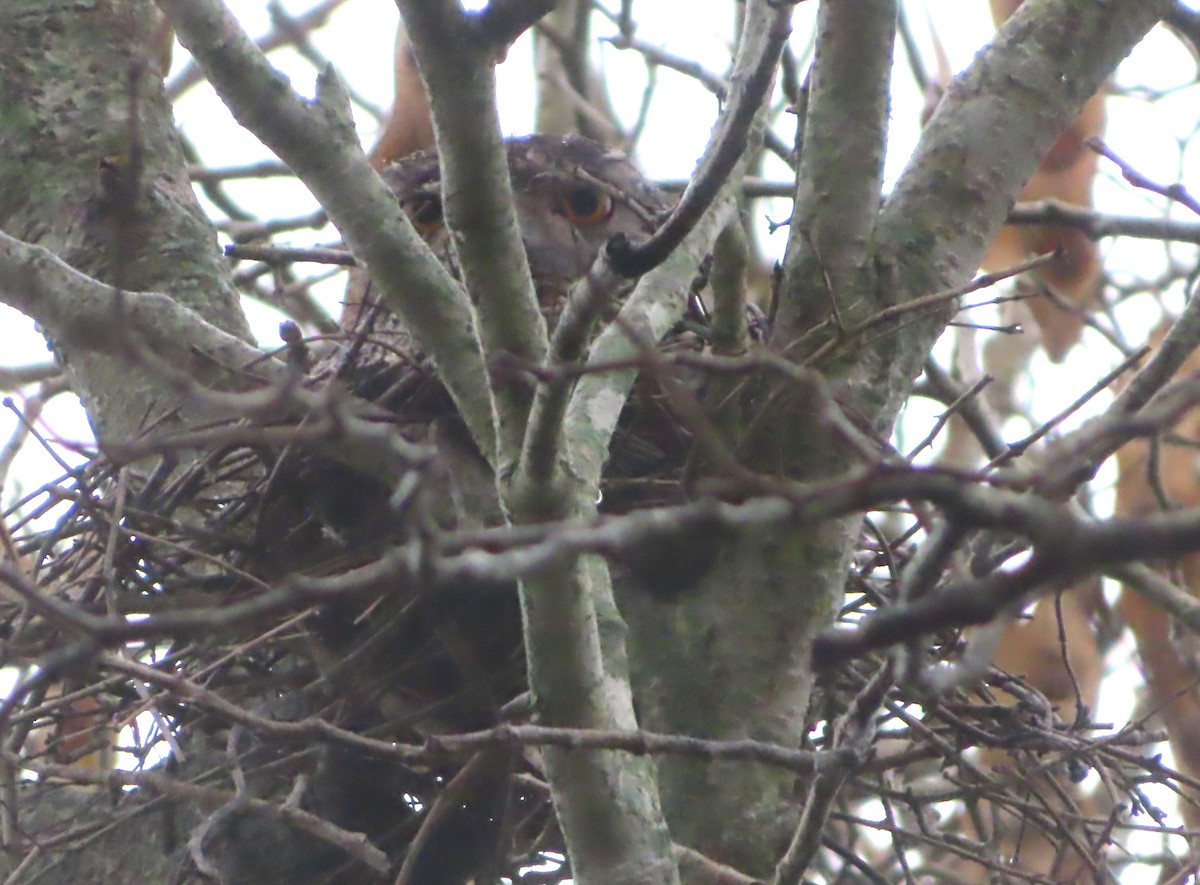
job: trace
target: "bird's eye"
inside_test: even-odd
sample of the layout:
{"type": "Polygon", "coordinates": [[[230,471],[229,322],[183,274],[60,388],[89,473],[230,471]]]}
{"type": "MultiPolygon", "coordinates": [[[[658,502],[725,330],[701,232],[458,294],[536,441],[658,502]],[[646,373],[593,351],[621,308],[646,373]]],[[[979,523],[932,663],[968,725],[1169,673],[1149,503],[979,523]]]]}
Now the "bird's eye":
{"type": "Polygon", "coordinates": [[[442,203],[438,197],[429,196],[409,204],[405,208],[415,229],[424,237],[439,229],[443,221],[442,203]]]}
{"type": "Polygon", "coordinates": [[[590,185],[578,184],[563,188],[559,196],[557,209],[559,213],[572,223],[582,225],[593,225],[607,221],[612,214],[614,206],[611,196],[590,185]]]}

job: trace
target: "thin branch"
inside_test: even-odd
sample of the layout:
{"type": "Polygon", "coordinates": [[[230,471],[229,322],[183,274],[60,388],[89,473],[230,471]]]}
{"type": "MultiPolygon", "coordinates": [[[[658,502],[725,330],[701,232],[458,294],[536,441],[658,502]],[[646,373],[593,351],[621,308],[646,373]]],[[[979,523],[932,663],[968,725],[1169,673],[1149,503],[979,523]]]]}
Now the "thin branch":
{"type": "Polygon", "coordinates": [[[743,30],[731,80],[735,87],[692,178],[670,215],[647,242],[636,245],[620,235],[608,244],[607,251],[617,273],[630,278],[639,277],[660,264],[681,242],[711,206],[750,142],[752,124],[771,88],[782,48],[791,32],[792,2],[781,0],[765,27],[752,26],[750,21],[743,30]]]}
{"type": "MultiPolygon", "coordinates": [[[[726,101],[730,86],[726,80],[712,73],[699,63],[687,58],[668,52],[662,48],[638,39],[618,23],[620,32],[618,36],[604,39],[618,49],[635,51],[642,56],[651,70],[663,67],[694,79],[707,90],[722,104],[726,101]]],[[[767,130],[764,134],[764,146],[786,163],[793,163],[792,150],[774,131],[767,130]]],[[[691,179],[680,183],[676,190],[682,191],[687,187],[691,179]]],[[[600,12],[616,22],[616,18],[599,6],[600,12]]],[[[792,195],[790,188],[787,195],[792,195]]]]}
{"type": "MultiPolygon", "coordinates": [[[[1091,477],[1106,458],[1135,436],[1153,434],[1169,426],[1197,401],[1196,384],[1186,380],[1171,382],[1172,378],[1200,343],[1200,298],[1193,297],[1146,364],[1117,395],[1105,413],[1055,442],[1046,462],[1030,478],[1043,493],[1051,496],[1070,494],[1077,486],[1091,477]]],[[[1145,348],[1135,356],[1144,356],[1145,348]]]]}
{"type": "Polygon", "coordinates": [[[1137,170],[1108,147],[1104,141],[1097,136],[1087,139],[1087,146],[1116,164],[1120,170],[1123,178],[1133,186],[1162,196],[1185,207],[1194,213],[1200,215],[1200,203],[1190,193],[1184,184],[1177,182],[1167,185],[1156,182],[1137,170]]]}
{"type": "Polygon", "coordinates": [[[62,368],[57,362],[50,360],[43,362],[30,364],[22,366],[0,366],[0,390],[11,390],[40,382],[52,382],[62,377],[62,368]]]}
{"type": "Polygon", "coordinates": [[[218,0],[163,0],[161,5],[187,47],[205,69],[218,92],[241,124],[253,132],[294,170],[327,211],[357,257],[364,260],[387,305],[403,318],[421,344],[435,359],[440,374],[484,455],[491,458],[495,451],[487,378],[470,310],[459,287],[414,230],[393,195],[371,167],[355,139],[343,93],[331,71],[319,79],[317,102],[306,102],[294,93],[218,0]]]}
{"type": "Polygon", "coordinates": [[[1132,562],[1107,569],[1108,574],[1122,582],[1124,586],[1139,594],[1152,604],[1166,612],[1195,633],[1200,634],[1200,602],[1187,590],[1179,587],[1162,577],[1160,573],[1142,563],[1132,562]]]}
{"type": "Polygon", "coordinates": [[[1111,408],[1112,414],[1134,414],[1146,405],[1180,369],[1189,357],[1200,345],[1200,299],[1194,292],[1180,316],[1173,324],[1144,367],[1137,372],[1116,398],[1111,408]]]}
{"type": "MultiPolygon", "coordinates": [[[[913,603],[881,611],[867,619],[857,629],[831,631],[818,638],[813,651],[814,666],[830,668],[870,651],[913,640],[913,636],[948,628],[988,623],[1005,609],[1019,603],[1036,591],[1049,592],[1100,571],[1144,559],[1176,559],[1200,549],[1200,508],[1136,519],[1115,518],[1104,522],[1087,523],[1059,510],[1062,532],[1047,527],[1033,535],[1033,554],[1025,564],[1012,571],[998,571],[981,578],[957,580],[913,603]]],[[[1189,629],[1200,629],[1199,611],[1177,611],[1187,616],[1189,629]]]]}
{"type": "Polygon", "coordinates": [[[817,772],[810,783],[800,822],[784,855],[777,865],[773,885],[799,885],[821,846],[829,815],[842,787],[869,753],[875,737],[875,717],[892,683],[890,663],[885,663],[855,697],[850,707],[833,726],[833,747],[848,752],[844,767],[829,766],[817,772]]]}
{"type": "MultiPolygon", "coordinates": [[[[307,34],[324,26],[332,12],[344,4],[347,0],[323,0],[308,11],[289,20],[290,27],[286,30],[276,28],[256,41],[258,48],[265,54],[289,44],[297,33],[307,34]]],[[[173,78],[167,84],[167,95],[173,101],[204,79],[204,71],[192,60],[173,78]]]]}
{"type": "MultiPolygon", "coordinates": [[[[1064,127],[1142,37],[1172,5],[1170,0],[1118,0],[1104,8],[1053,0],[1043,3],[1021,5],[992,41],[953,82],[922,133],[916,150],[880,213],[877,243],[896,251],[907,290],[899,295],[901,300],[958,283],[978,266],[990,241],[1006,219],[1011,202],[1064,127]],[[1040,101],[1031,104],[1020,97],[1036,86],[1040,101]],[[1089,47],[1087,54],[1076,51],[1081,44],[1089,47]],[[955,218],[955,225],[943,225],[946,218],[955,218]]],[[[953,313],[949,310],[903,331],[898,342],[905,368],[892,364],[893,378],[911,378],[953,313]]]]}
{"type": "Polygon", "coordinates": [[[256,382],[285,380],[288,369],[274,360],[264,360],[263,353],[239,338],[205,322],[199,314],[161,293],[120,292],[75,270],[42,247],[21,242],[0,232],[0,300],[37,321],[54,338],[83,350],[113,354],[135,360],[133,330],[139,342],[164,358],[171,354],[177,366],[181,353],[196,362],[198,377],[209,375],[211,366],[218,366],[235,378],[237,387],[256,382]]]}
{"type": "MultiPolygon", "coordinates": [[[[614,273],[606,257],[600,254],[587,275],[571,287],[566,304],[551,339],[548,366],[568,365],[580,360],[592,329],[605,307],[614,303],[617,293],[628,284],[614,273]]],[[[557,467],[565,415],[573,388],[568,378],[560,376],[540,383],[533,404],[521,457],[521,468],[534,482],[544,482],[551,479],[557,467]]]]}
{"type": "Polygon", "coordinates": [[[261,261],[269,265],[279,265],[296,262],[307,262],[348,267],[356,267],[358,263],[350,252],[343,249],[299,248],[253,245],[230,245],[225,247],[225,253],[228,257],[239,260],[250,260],[261,261]]]}
{"type": "Polygon", "coordinates": [[[977,440],[985,454],[990,458],[998,457],[1004,450],[1006,445],[998,430],[993,425],[989,417],[978,400],[972,395],[978,387],[973,387],[971,391],[965,390],[938,365],[931,359],[926,362],[924,370],[930,386],[936,394],[938,399],[965,422],[977,440]]]}
{"type": "Polygon", "coordinates": [[[1075,228],[1080,230],[1093,240],[1118,236],[1134,238],[1195,243],[1200,244],[1200,223],[1173,219],[1114,215],[1102,213],[1054,200],[1045,200],[1029,203],[1017,203],[1009,213],[1005,223],[1033,225],[1041,224],[1075,228]]]}

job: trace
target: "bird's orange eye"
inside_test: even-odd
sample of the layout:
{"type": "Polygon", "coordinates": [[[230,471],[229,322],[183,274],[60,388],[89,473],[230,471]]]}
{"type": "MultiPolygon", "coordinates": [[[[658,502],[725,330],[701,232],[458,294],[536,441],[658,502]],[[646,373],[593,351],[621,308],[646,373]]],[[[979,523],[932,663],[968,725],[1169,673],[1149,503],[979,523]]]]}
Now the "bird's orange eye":
{"type": "Polygon", "coordinates": [[[557,209],[559,213],[572,223],[582,225],[594,225],[606,221],[611,217],[614,206],[612,197],[595,187],[584,184],[577,184],[564,188],[559,195],[557,209]]]}
{"type": "Polygon", "coordinates": [[[424,237],[435,232],[441,227],[443,220],[442,205],[439,198],[430,196],[404,206],[415,229],[424,237]]]}

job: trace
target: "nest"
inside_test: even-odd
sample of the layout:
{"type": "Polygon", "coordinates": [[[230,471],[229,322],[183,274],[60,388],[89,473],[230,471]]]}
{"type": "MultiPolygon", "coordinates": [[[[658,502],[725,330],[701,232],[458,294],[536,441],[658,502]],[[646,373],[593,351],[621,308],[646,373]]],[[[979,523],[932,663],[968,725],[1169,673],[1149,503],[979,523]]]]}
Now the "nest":
{"type": "MultiPolygon", "coordinates": [[[[9,727],[42,737],[26,741],[23,763],[46,778],[101,783],[116,734],[140,767],[151,767],[166,754],[207,744],[224,748],[226,772],[194,781],[220,796],[231,771],[238,771],[253,795],[281,805],[303,775],[299,806],[343,832],[364,833],[397,867],[407,855],[443,865],[409,882],[452,881],[454,862],[521,881],[530,869],[565,856],[536,752],[507,749],[462,757],[437,751],[434,735],[481,729],[526,716],[519,614],[512,586],[479,586],[453,588],[360,585],[337,600],[272,573],[289,556],[305,574],[327,581],[387,549],[386,538],[350,546],[312,503],[286,531],[278,520],[279,502],[307,496],[327,478],[303,474],[289,459],[231,445],[168,477],[118,469],[101,457],[23,502],[26,513],[60,513],[54,530],[33,535],[15,526],[26,574],[26,604],[5,604],[2,627],[6,665],[44,668],[24,682],[9,727]],[[114,614],[172,619],[175,627],[139,637],[134,619],[124,640],[81,640],[89,624],[114,614]],[[448,790],[460,813],[418,836],[448,790]],[[349,737],[411,746],[406,756],[375,754],[349,737]],[[163,677],[156,682],[115,666],[121,657],[152,667],[163,677]]],[[[851,780],[831,820],[829,843],[884,870],[907,861],[892,847],[911,837],[931,862],[985,852],[945,818],[969,819],[972,808],[1024,821],[1030,844],[1045,836],[1068,853],[1089,810],[1065,806],[1056,784],[1100,772],[1106,794],[1156,818],[1140,784],[1169,778],[1159,764],[1135,752],[1148,736],[1132,729],[1098,738],[1019,681],[994,672],[991,684],[923,709],[891,700],[876,758],[851,780]],[[980,776],[966,746],[1007,751],[1011,767],[980,776]],[[887,823],[866,826],[863,809],[883,799],[887,823]],[[954,772],[936,791],[913,789],[932,772],[954,772]],[[1021,700],[1001,704],[993,692],[1002,688],[1021,700]],[[873,837],[882,825],[898,842],[887,844],[873,837]]],[[[227,802],[206,823],[199,855],[216,869],[247,862],[247,832],[257,843],[271,826],[295,836],[292,824],[227,802]]],[[[334,882],[389,881],[344,846],[305,837],[305,864],[334,882]]],[[[829,722],[869,680],[872,664],[865,661],[822,684],[812,718],[829,722]]],[[[887,595],[887,586],[860,580],[842,615],[852,619],[887,595]]],[[[1090,813],[1097,840],[1109,839],[1120,816],[1111,808],[1090,813]]],[[[942,636],[931,654],[953,658],[958,637],[942,636]]]]}
{"type": "MultiPolygon", "coordinates": [[[[334,836],[362,832],[396,867],[408,857],[410,882],[449,882],[484,867],[506,877],[565,858],[536,751],[445,752],[437,747],[437,736],[471,732],[528,718],[519,601],[512,581],[427,581],[419,566],[388,569],[385,557],[443,531],[483,531],[503,523],[489,469],[470,441],[430,363],[422,358],[381,360],[364,342],[374,329],[369,318],[354,343],[313,368],[310,388],[334,384],[388,410],[374,415],[401,440],[431,457],[415,466],[406,495],[306,445],[244,444],[244,425],[232,420],[205,430],[220,441],[184,468],[168,456],[151,475],[100,456],[17,504],[24,519],[10,522],[16,560],[7,577],[24,599],[0,608],[5,665],[26,668],[8,716],[24,752],[19,763],[44,779],[109,784],[116,749],[123,769],[155,768],[166,757],[194,757],[198,747],[215,748],[225,776],[196,775],[219,808],[191,838],[191,863],[213,876],[253,866],[263,838],[305,857],[306,876],[318,871],[331,882],[375,882],[381,871],[334,836]],[[281,818],[242,807],[240,795],[282,803],[302,783],[298,806],[332,826],[323,842],[281,818]],[[140,675],[114,668],[122,658],[148,669],[140,675]],[[31,519],[56,522],[50,531],[32,532],[31,519]],[[145,617],[170,627],[138,630],[145,617]],[[379,753],[391,743],[410,752],[379,753]]],[[[613,467],[613,500],[667,500],[677,496],[687,436],[675,423],[654,442],[629,428],[665,420],[653,396],[640,394],[622,430],[613,467]],[[669,455],[655,444],[664,438],[675,447],[669,455]]]]}

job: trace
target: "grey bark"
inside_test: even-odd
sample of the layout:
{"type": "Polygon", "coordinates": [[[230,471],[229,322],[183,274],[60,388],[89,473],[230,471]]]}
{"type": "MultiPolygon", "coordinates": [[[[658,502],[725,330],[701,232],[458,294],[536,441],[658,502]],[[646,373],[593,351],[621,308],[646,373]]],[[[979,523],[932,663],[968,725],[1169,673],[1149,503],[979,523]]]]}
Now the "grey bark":
{"type": "MultiPolygon", "coordinates": [[[[13,0],[0,10],[0,166],[0,229],[19,239],[44,246],[78,270],[112,285],[133,290],[166,292],[218,328],[249,341],[249,332],[211,229],[183,172],[184,160],[161,79],[155,69],[153,41],[160,19],[150,0],[119,0],[104,4],[65,4],[40,0],[13,0]]],[[[94,352],[88,347],[50,340],[101,439],[128,440],[175,405],[176,393],[149,367],[94,352]]],[[[213,384],[217,379],[199,372],[199,380],[213,384]]]]}

